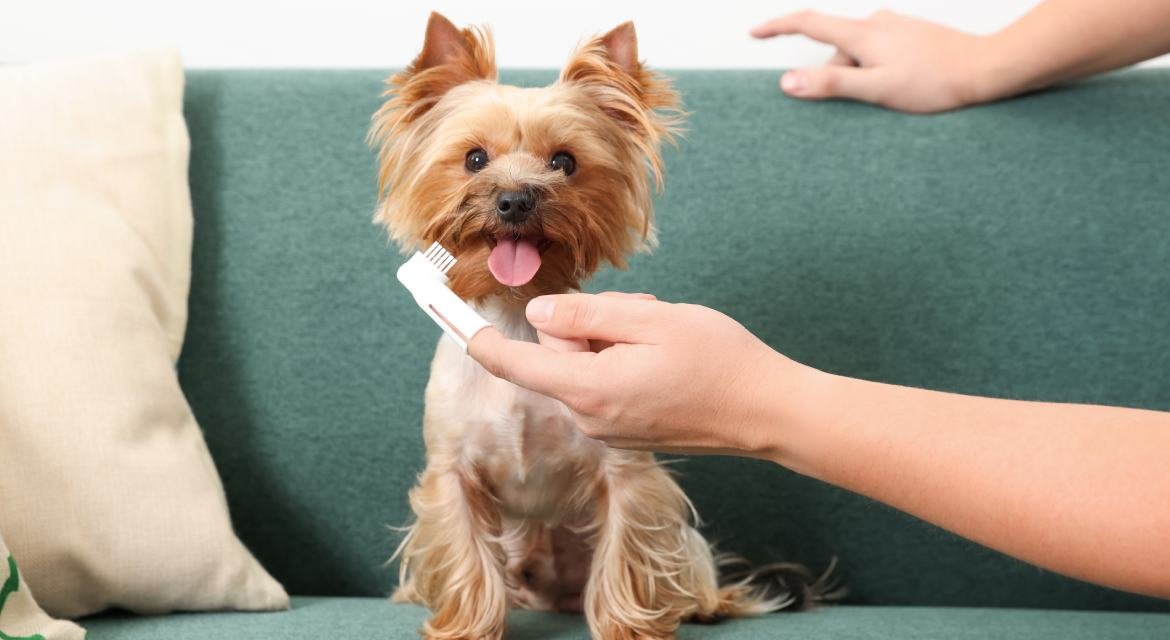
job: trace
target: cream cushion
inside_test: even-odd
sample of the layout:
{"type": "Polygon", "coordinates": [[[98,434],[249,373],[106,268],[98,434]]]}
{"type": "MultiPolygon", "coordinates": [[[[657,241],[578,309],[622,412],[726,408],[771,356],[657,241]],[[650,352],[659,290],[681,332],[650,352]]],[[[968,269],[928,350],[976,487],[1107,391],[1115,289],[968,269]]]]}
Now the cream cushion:
{"type": "Polygon", "coordinates": [[[189,142],[182,114],[183,70],[175,53],[149,53],[71,62],[0,67],[0,528],[40,604],[53,616],[76,617],[114,606],[148,614],[177,610],[287,608],[289,599],[280,585],[260,566],[232,531],[223,489],[201,433],[180,388],[175,368],[185,331],[193,222],[187,179],[189,142]]]}

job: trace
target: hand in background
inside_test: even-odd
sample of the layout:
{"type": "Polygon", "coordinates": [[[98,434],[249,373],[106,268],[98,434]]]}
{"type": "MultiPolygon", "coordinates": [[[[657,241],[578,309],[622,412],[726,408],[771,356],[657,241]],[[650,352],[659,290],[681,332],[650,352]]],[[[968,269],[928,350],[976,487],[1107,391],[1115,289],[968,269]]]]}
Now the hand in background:
{"type": "Polygon", "coordinates": [[[777,18],[751,29],[756,38],[801,34],[837,47],[837,52],[824,66],[793,70],[783,76],[781,86],[787,94],[804,99],[848,98],[909,112],[924,113],[943,111],[1003,98],[1069,80],[1126,66],[1170,52],[1170,3],[1165,0],[1044,0],[1018,20],[992,35],[975,36],[930,22],[881,10],[865,20],[842,18],[804,11],[777,18]]]}
{"type": "Polygon", "coordinates": [[[922,113],[950,110],[988,99],[980,63],[985,62],[987,39],[921,20],[881,10],[868,19],[851,19],[826,15],[811,11],[803,11],[771,20],[752,29],[750,34],[758,38],[800,34],[837,47],[836,53],[825,65],[788,71],[781,77],[781,89],[795,97],[809,99],[844,98],[859,100],[903,111],[922,113]]]}

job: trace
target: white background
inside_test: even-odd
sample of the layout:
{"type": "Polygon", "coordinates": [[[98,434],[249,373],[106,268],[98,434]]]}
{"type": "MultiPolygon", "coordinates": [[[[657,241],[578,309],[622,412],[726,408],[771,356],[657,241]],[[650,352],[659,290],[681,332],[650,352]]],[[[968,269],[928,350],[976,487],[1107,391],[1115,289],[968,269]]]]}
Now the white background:
{"type": "MultiPolygon", "coordinates": [[[[778,68],[817,63],[827,57],[828,48],[798,37],[759,42],[747,37],[748,27],[767,18],[806,7],[860,18],[881,7],[934,20],[975,33],[991,33],[1036,5],[1036,0],[830,0],[819,2],[636,2],[632,0],[547,0],[543,1],[441,0],[430,2],[398,2],[394,0],[315,2],[263,2],[243,0],[2,0],[0,14],[0,62],[34,61],[103,52],[169,46],[179,48],[187,67],[393,67],[407,64],[420,47],[428,11],[439,10],[460,25],[489,23],[497,39],[497,60],[501,67],[557,67],[583,36],[604,31],[627,19],[634,19],[640,37],[640,55],[658,68],[778,68]]],[[[1162,57],[1155,64],[1170,66],[1170,57],[1162,57]]]]}

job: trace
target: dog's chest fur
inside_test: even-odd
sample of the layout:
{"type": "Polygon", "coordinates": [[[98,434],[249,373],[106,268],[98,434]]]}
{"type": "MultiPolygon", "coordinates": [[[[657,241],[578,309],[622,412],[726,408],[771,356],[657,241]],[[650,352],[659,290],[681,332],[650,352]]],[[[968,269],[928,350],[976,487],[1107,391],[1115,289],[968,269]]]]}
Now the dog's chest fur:
{"type": "MultiPolygon", "coordinates": [[[[567,408],[561,403],[493,377],[445,336],[438,345],[427,389],[424,434],[430,455],[453,455],[458,464],[465,465],[483,475],[507,518],[538,520],[547,524],[558,524],[586,507],[582,493],[600,468],[605,446],[580,434],[567,408]]],[[[508,306],[493,300],[477,309],[484,317],[509,338],[536,341],[535,330],[525,321],[523,307],[508,306]]]]}

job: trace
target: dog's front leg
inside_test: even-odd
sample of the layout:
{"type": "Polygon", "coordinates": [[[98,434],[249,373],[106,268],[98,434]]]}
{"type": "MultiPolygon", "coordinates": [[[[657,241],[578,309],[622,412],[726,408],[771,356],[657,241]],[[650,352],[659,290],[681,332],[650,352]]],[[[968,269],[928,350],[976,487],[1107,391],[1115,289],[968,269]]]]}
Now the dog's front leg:
{"type": "Polygon", "coordinates": [[[502,637],[507,607],[503,571],[505,556],[499,541],[500,518],[492,498],[484,486],[478,473],[452,465],[430,465],[421,475],[419,485],[410,491],[410,503],[417,518],[401,548],[401,585],[394,599],[414,601],[426,605],[434,614],[424,626],[421,634],[429,640],[497,640],[502,637]]]}
{"type": "Polygon", "coordinates": [[[597,541],[585,594],[585,609],[594,638],[605,640],[659,640],[672,638],[682,619],[717,606],[717,590],[715,570],[707,544],[692,526],[693,510],[687,498],[670,474],[649,453],[609,450],[604,463],[603,487],[598,498],[597,541]]]}

